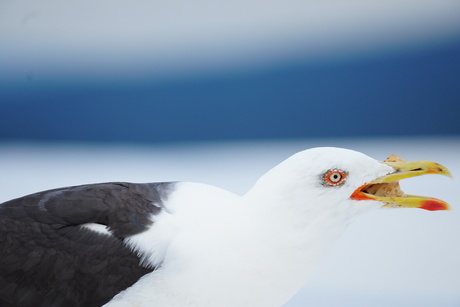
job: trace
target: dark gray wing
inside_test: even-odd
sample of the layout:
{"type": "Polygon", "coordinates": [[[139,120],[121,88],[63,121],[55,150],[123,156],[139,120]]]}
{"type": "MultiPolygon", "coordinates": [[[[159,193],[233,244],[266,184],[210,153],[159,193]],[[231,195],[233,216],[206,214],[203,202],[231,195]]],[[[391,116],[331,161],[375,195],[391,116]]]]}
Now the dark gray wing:
{"type": "Polygon", "coordinates": [[[0,306],[101,306],[118,293],[135,283],[139,278],[155,269],[141,266],[137,255],[123,244],[123,239],[131,235],[145,231],[152,225],[151,216],[162,211],[162,197],[166,196],[172,188],[173,183],[134,184],[130,183],[103,183],[56,189],[30,195],[0,204],[0,306]],[[111,230],[113,236],[97,233],[81,226],[87,223],[97,223],[105,225],[111,230]]]}

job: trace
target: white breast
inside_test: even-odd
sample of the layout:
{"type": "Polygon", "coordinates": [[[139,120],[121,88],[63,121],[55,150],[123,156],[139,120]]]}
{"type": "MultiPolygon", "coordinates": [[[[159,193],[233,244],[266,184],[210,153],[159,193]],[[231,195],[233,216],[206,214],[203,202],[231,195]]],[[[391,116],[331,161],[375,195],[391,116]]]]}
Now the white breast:
{"type": "Polygon", "coordinates": [[[302,287],[315,264],[330,244],[323,245],[309,244],[321,239],[310,234],[303,229],[293,229],[285,225],[278,225],[284,221],[271,214],[267,215],[261,213],[257,207],[246,203],[244,198],[220,189],[202,184],[179,183],[175,192],[165,203],[167,210],[158,217],[151,229],[128,240],[128,244],[143,256],[144,262],[154,266],[161,265],[159,269],[141,278],[135,285],[118,295],[105,306],[163,306],[167,307],[182,306],[279,306],[283,304],[302,287]]]}

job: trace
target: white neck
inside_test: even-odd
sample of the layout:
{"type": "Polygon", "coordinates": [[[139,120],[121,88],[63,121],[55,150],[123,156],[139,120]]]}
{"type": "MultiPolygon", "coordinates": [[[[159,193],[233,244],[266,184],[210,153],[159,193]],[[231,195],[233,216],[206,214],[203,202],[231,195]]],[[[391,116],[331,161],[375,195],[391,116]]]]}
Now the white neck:
{"type": "Polygon", "coordinates": [[[259,217],[263,224],[260,228],[263,232],[257,240],[258,248],[265,246],[266,267],[267,273],[274,282],[273,287],[279,300],[278,306],[282,305],[304,286],[315,268],[345,229],[352,217],[347,214],[343,215],[334,211],[323,210],[308,206],[310,200],[306,197],[300,197],[282,192],[277,194],[277,189],[283,189],[283,186],[271,187],[267,189],[260,182],[242,198],[252,208],[259,217]],[[293,199],[286,199],[286,195],[291,195],[293,199]]]}

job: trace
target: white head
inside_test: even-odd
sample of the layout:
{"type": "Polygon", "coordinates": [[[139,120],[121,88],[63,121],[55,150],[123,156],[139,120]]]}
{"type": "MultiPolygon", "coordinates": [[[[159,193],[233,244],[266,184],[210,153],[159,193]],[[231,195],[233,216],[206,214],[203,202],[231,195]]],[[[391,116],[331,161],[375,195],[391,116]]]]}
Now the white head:
{"type": "Polygon", "coordinates": [[[364,204],[350,198],[354,191],[364,184],[393,171],[392,168],[356,151],[338,148],[324,147],[326,148],[315,148],[299,152],[284,161],[262,176],[247,195],[248,198],[254,194],[264,198],[264,205],[275,204],[283,210],[292,210],[295,215],[311,215],[323,211],[338,212],[348,211],[351,216],[359,212],[370,210],[380,207],[379,203],[364,204]]]}
{"type": "Polygon", "coordinates": [[[259,179],[255,186],[249,191],[245,197],[250,198],[254,197],[263,198],[262,207],[270,204],[281,207],[283,211],[290,211],[295,215],[307,217],[326,212],[333,215],[349,219],[360,213],[390,205],[396,207],[416,207],[431,210],[439,210],[449,208],[444,202],[430,198],[418,197],[414,199],[405,196],[397,198],[385,197],[364,193],[364,189],[376,183],[387,184],[405,178],[431,173],[450,175],[447,169],[441,165],[431,162],[403,162],[395,163],[379,162],[361,153],[347,149],[328,147],[320,147],[298,152],[272,169],[259,179]],[[438,208],[427,208],[427,200],[434,200],[438,208]],[[356,193],[360,193],[358,198],[356,193]]]}

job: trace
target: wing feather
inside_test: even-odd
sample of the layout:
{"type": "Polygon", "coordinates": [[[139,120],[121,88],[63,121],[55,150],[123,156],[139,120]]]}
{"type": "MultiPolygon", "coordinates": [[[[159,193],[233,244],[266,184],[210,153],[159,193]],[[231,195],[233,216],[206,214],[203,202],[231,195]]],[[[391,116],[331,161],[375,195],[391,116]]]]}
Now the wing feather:
{"type": "Polygon", "coordinates": [[[123,243],[124,238],[148,230],[152,225],[151,217],[161,211],[163,199],[173,184],[165,183],[133,184],[116,182],[68,187],[36,193],[6,202],[0,205],[0,306],[100,306],[109,301],[113,296],[135,283],[139,278],[155,269],[142,266],[138,255],[123,243]],[[105,225],[112,235],[101,234],[81,225],[95,223],[105,225]]]}

